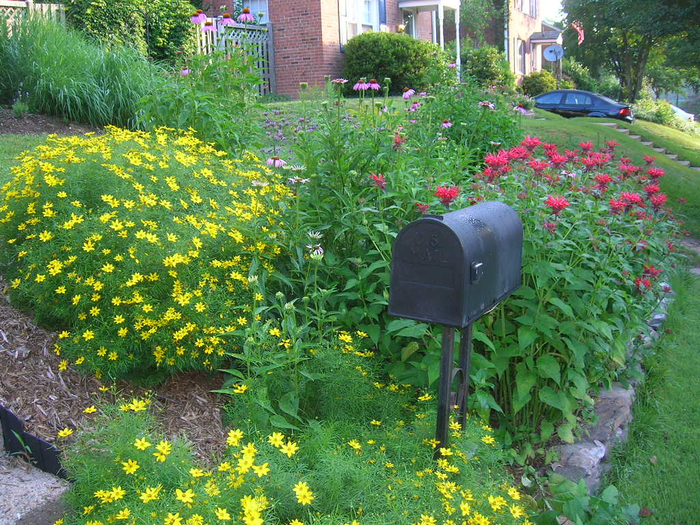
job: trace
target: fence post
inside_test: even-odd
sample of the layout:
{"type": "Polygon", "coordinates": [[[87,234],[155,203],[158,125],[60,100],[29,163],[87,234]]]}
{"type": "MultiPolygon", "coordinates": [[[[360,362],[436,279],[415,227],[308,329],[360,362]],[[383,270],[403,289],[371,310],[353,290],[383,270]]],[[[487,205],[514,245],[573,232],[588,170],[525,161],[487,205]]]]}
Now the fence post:
{"type": "Polygon", "coordinates": [[[268,30],[267,32],[268,60],[269,82],[269,88],[271,93],[276,94],[276,83],[275,60],[274,50],[273,29],[273,23],[269,22],[266,25],[268,30]]]}

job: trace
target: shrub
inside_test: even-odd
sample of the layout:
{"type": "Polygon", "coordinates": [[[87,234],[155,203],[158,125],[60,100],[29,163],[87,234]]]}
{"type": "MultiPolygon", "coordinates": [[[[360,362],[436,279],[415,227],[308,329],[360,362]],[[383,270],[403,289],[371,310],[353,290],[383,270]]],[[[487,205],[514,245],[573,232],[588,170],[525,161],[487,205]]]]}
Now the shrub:
{"type": "Polygon", "coordinates": [[[488,46],[478,48],[474,48],[466,47],[462,49],[461,56],[463,71],[463,76],[473,79],[481,88],[488,88],[492,86],[508,89],[515,87],[515,77],[511,70],[503,52],[499,51],[496,47],[488,46]]]}
{"type": "Polygon", "coordinates": [[[230,151],[252,138],[256,131],[255,122],[251,117],[251,111],[257,108],[256,104],[257,94],[256,86],[262,82],[251,62],[251,57],[238,48],[229,54],[218,52],[208,55],[197,55],[190,60],[186,69],[174,74],[164,74],[157,77],[152,91],[138,101],[138,124],[149,131],[163,126],[181,129],[194,129],[199,138],[207,142],[213,142],[230,151]]]}
{"type": "Polygon", "coordinates": [[[556,80],[549,70],[543,70],[538,72],[532,72],[524,77],[522,83],[522,88],[525,94],[533,97],[546,92],[557,89],[557,85],[556,80]]]}
{"type": "Polygon", "coordinates": [[[598,89],[598,83],[592,76],[588,68],[571,57],[566,57],[562,59],[562,73],[570,78],[578,89],[596,92],[598,89]]]}
{"type": "Polygon", "coordinates": [[[66,7],[68,21],[85,34],[103,44],[120,47],[125,45],[134,47],[141,53],[155,59],[173,61],[180,52],[193,53],[195,28],[188,19],[194,10],[192,4],[186,0],[67,0],[66,7]]]}
{"type": "Polygon", "coordinates": [[[152,80],[158,70],[136,52],[126,48],[107,50],[102,46],[85,40],[83,36],[61,24],[40,18],[25,19],[13,28],[13,37],[9,38],[4,24],[0,24],[0,62],[4,65],[0,70],[0,101],[8,105],[19,91],[32,111],[62,117],[68,120],[87,123],[100,126],[110,124],[124,126],[132,125],[135,117],[137,100],[153,89],[152,80]]]}
{"type": "Polygon", "coordinates": [[[418,91],[424,91],[433,83],[443,80],[447,74],[446,56],[437,45],[415,39],[404,33],[367,32],[350,39],[345,47],[345,60],[343,76],[354,81],[363,77],[367,79],[374,78],[381,81],[385,78],[391,78],[390,94],[399,94],[406,88],[412,88],[418,91]]]}
{"type": "Polygon", "coordinates": [[[38,320],[56,325],[62,330],[54,351],[65,358],[62,364],[112,377],[192,369],[214,370],[222,360],[227,346],[221,335],[249,323],[252,296],[248,289],[248,277],[260,267],[269,268],[279,251],[281,216],[289,191],[250,153],[234,160],[186,133],[160,129],[150,134],[109,128],[104,136],[49,138],[45,145],[23,155],[18,166],[12,167],[13,180],[4,185],[0,235],[6,247],[3,253],[12,281],[12,299],[33,310],[38,320]]]}

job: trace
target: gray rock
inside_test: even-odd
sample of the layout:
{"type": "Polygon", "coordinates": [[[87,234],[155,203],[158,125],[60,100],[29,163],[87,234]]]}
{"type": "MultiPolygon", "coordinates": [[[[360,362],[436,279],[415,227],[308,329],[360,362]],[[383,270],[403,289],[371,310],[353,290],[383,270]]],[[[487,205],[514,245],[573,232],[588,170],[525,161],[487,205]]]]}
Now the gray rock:
{"type": "Polygon", "coordinates": [[[632,408],[635,392],[633,388],[624,389],[619,385],[614,385],[612,389],[601,392],[595,406],[595,412],[597,419],[596,423],[585,428],[583,433],[589,439],[600,442],[608,448],[621,441],[627,441],[628,427],[633,418],[632,413],[632,408]]]}
{"type": "Polygon", "coordinates": [[[667,314],[663,312],[658,311],[654,312],[649,320],[647,320],[647,325],[654,329],[658,331],[662,326],[665,322],[667,318],[667,314]]]}
{"type": "Polygon", "coordinates": [[[599,441],[586,441],[569,445],[565,445],[556,447],[559,453],[560,462],[561,466],[555,471],[565,476],[567,472],[578,477],[575,481],[584,479],[589,489],[589,492],[593,492],[598,486],[600,482],[602,460],[606,455],[607,450],[604,444],[599,441]]]}

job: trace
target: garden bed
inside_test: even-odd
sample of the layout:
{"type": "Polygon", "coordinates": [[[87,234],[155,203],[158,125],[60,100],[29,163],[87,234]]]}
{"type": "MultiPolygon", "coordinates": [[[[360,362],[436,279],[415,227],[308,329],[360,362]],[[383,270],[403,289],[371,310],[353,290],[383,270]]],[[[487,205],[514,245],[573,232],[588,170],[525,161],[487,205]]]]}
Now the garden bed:
{"type": "Polygon", "coordinates": [[[30,114],[21,119],[15,118],[12,110],[8,109],[0,108],[0,135],[9,134],[17,134],[22,135],[48,133],[46,134],[56,133],[62,135],[68,135],[81,134],[99,131],[99,128],[83,124],[68,122],[58,117],[30,114]]]}

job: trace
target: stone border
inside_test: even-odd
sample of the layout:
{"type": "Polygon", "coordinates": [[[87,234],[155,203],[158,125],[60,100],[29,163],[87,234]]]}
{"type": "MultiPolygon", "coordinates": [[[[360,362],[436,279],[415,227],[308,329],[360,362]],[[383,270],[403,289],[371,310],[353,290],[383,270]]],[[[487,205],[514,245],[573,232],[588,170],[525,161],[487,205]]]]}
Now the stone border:
{"type": "MultiPolygon", "coordinates": [[[[583,479],[588,487],[589,494],[595,494],[600,486],[602,475],[612,467],[609,453],[616,444],[626,442],[629,434],[629,424],[633,421],[632,407],[636,394],[636,383],[632,383],[628,388],[617,382],[610,389],[602,390],[596,400],[594,411],[597,422],[584,428],[582,437],[572,444],[567,444],[554,447],[560,460],[550,465],[552,471],[560,474],[575,482],[583,479]]],[[[651,333],[643,338],[642,348],[651,348],[659,338],[661,328],[667,318],[668,308],[675,294],[671,290],[661,301],[657,309],[647,321],[651,333]]],[[[634,346],[632,340],[628,345],[628,356],[632,354],[634,346]]],[[[658,283],[661,289],[670,289],[669,283],[658,283]]],[[[637,364],[639,371],[643,376],[641,365],[637,364]]]]}

